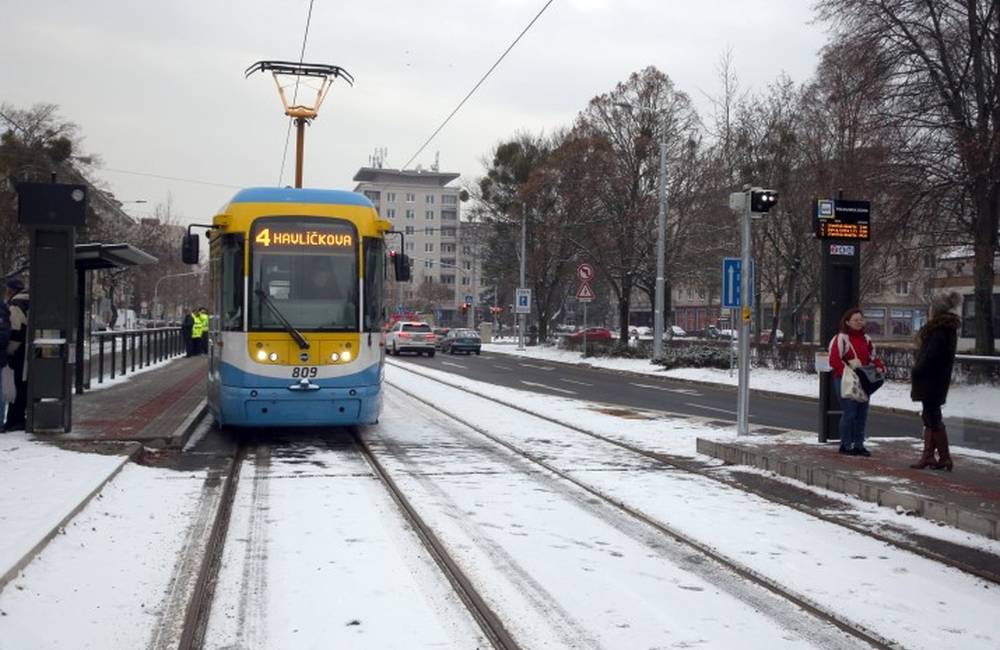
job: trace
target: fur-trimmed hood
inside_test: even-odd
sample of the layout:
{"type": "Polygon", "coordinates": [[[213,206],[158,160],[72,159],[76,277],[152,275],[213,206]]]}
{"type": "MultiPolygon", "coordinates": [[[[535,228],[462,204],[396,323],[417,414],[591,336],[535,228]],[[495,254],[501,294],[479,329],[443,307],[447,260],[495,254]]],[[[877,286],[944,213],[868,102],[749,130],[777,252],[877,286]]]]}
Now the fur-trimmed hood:
{"type": "Polygon", "coordinates": [[[947,312],[935,316],[927,321],[919,331],[916,338],[918,345],[922,345],[928,336],[934,331],[938,329],[949,329],[958,330],[961,326],[961,318],[953,313],[947,312]]]}

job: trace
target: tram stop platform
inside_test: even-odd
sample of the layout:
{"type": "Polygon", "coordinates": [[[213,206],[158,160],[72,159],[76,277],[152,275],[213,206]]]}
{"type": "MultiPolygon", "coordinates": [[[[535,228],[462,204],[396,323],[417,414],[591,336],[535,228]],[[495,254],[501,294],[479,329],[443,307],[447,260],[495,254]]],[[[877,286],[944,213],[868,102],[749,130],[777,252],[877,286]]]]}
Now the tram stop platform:
{"type": "Polygon", "coordinates": [[[34,434],[37,439],[56,442],[136,442],[146,447],[159,448],[182,448],[204,415],[207,375],[207,356],[177,358],[100,384],[93,380],[91,389],[73,397],[72,432],[38,432],[34,434]]]}
{"type": "Polygon", "coordinates": [[[817,442],[815,434],[752,435],[737,439],[697,439],[697,452],[721,460],[728,465],[752,467],[813,486],[893,508],[900,514],[913,515],[992,539],[1000,539],[1000,460],[993,454],[952,445],[950,450],[954,465],[954,471],[912,469],[908,466],[920,457],[923,442],[913,438],[868,438],[864,444],[873,453],[871,457],[839,455],[837,443],[825,444],[817,442]]]}

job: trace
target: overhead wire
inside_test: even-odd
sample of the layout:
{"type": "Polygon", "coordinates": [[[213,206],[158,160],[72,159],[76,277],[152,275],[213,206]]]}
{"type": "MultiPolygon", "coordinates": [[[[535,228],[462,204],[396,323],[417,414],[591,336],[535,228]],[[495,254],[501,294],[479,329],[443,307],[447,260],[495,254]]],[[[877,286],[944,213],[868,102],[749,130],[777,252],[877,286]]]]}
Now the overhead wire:
{"type": "Polygon", "coordinates": [[[500,56],[496,61],[448,116],[444,120],[441,124],[401,168],[406,169],[438,134],[499,65],[506,56],[521,39],[552,3],[555,0],[549,0],[500,56]]]}
{"type": "MultiPolygon", "coordinates": [[[[294,120],[290,117],[288,122],[288,126],[282,159],[281,168],[279,173],[278,186],[281,186],[287,155],[292,127],[294,120]]],[[[307,40],[310,26],[314,0],[310,0],[305,29],[300,55],[299,64],[303,63],[307,40]]],[[[297,75],[293,95],[292,106],[296,104],[298,91],[300,83],[300,79],[297,75]]]]}

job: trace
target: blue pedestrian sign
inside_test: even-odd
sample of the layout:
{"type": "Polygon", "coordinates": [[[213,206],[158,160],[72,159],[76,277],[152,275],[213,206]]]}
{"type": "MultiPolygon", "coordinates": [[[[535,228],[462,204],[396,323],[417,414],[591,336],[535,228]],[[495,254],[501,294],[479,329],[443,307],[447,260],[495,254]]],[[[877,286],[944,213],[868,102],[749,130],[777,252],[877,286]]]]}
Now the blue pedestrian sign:
{"type": "MultiPolygon", "coordinates": [[[[722,308],[738,308],[743,306],[741,299],[741,272],[742,262],[741,258],[724,258],[723,263],[723,297],[722,308]]],[[[747,302],[747,306],[752,306],[753,302],[753,292],[751,291],[747,302]]],[[[753,265],[751,261],[750,279],[750,286],[753,287],[753,265]]]]}
{"type": "Polygon", "coordinates": [[[464,300],[465,303],[470,305],[474,304],[473,297],[474,296],[470,294],[466,294],[468,295],[465,295],[464,300]]]}
{"type": "Polygon", "coordinates": [[[531,289],[523,288],[517,288],[516,292],[515,313],[520,314],[531,314],[531,289]]]}

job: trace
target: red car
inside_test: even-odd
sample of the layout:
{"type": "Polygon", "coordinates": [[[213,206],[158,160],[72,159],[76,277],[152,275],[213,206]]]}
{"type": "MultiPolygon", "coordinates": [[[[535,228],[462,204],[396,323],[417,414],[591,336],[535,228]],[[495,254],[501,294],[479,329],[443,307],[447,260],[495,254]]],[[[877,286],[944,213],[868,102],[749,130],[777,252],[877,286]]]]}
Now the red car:
{"type": "Polygon", "coordinates": [[[568,340],[574,342],[582,342],[585,334],[588,342],[593,341],[609,341],[613,339],[614,335],[610,329],[602,327],[593,327],[575,332],[567,337],[568,340]]]}

